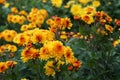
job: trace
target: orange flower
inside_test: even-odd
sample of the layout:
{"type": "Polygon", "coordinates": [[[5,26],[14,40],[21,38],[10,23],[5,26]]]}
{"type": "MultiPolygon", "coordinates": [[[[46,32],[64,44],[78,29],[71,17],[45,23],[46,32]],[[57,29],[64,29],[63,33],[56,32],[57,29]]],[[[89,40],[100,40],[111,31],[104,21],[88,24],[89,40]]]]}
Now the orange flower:
{"type": "Polygon", "coordinates": [[[77,60],[76,58],[75,60],[73,60],[72,64],[76,69],[77,67],[77,69],[81,67],[82,62],[77,60]]]}
{"type": "Polygon", "coordinates": [[[5,62],[0,62],[0,72],[3,73],[4,73],[7,68],[7,65],[6,67],[5,62]]]}
{"type": "Polygon", "coordinates": [[[65,51],[65,49],[63,45],[60,41],[54,41],[53,44],[53,56],[55,56],[57,58],[61,58],[63,55],[65,51]]]}
{"type": "Polygon", "coordinates": [[[120,26],[120,20],[116,19],[114,20],[116,21],[114,21],[117,26],[120,26]]]}
{"type": "Polygon", "coordinates": [[[5,2],[5,0],[0,0],[0,4],[4,4],[5,2]]]}
{"type": "Polygon", "coordinates": [[[12,67],[13,67],[18,63],[14,61],[8,61],[4,64],[6,64],[7,68],[12,67]]]}
{"type": "Polygon", "coordinates": [[[18,13],[18,9],[16,7],[12,7],[11,10],[12,13],[18,13]]]}
{"type": "Polygon", "coordinates": [[[111,33],[113,33],[113,27],[109,25],[106,24],[105,27],[105,29],[109,31],[111,33]]]}
{"type": "Polygon", "coordinates": [[[71,70],[69,71],[73,70],[73,66],[68,66],[68,70],[71,70]]]}
{"type": "Polygon", "coordinates": [[[94,20],[92,16],[90,15],[86,15],[88,14],[82,16],[82,20],[86,22],[88,24],[90,24],[94,22],[94,20]]]}

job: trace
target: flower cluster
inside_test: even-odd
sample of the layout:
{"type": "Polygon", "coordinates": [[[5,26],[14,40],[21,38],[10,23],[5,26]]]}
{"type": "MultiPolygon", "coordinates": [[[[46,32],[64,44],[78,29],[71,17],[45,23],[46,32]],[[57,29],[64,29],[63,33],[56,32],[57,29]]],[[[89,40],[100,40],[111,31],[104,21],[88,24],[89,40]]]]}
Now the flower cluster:
{"type": "Polygon", "coordinates": [[[63,42],[57,41],[51,41],[44,43],[44,44],[42,48],[40,48],[40,54],[39,58],[43,60],[45,60],[48,62],[46,63],[44,69],[45,67],[45,71],[46,75],[50,76],[50,75],[54,76],[56,71],[60,72],[59,71],[61,70],[60,67],[62,65],[72,64],[75,68],[79,68],[81,66],[81,62],[76,59],[74,56],[74,54],[71,48],[67,46],[65,46],[61,43],[63,42]],[[77,61],[78,63],[75,62],[77,61]]]}
{"type": "Polygon", "coordinates": [[[111,22],[112,20],[112,19],[106,12],[102,11],[99,11],[95,13],[96,20],[102,24],[103,25],[111,22]]]}
{"type": "Polygon", "coordinates": [[[67,29],[71,29],[71,28],[73,24],[71,22],[70,18],[65,17],[67,18],[62,18],[55,16],[53,16],[53,19],[49,19],[45,22],[49,25],[50,25],[50,29],[52,32],[56,32],[57,30],[58,29],[63,30],[67,28],[67,29]]]}
{"type": "Polygon", "coordinates": [[[14,23],[23,24],[25,21],[27,19],[23,16],[11,14],[9,14],[7,19],[8,21],[8,22],[12,23],[16,24],[14,23]]]}
{"type": "Polygon", "coordinates": [[[9,42],[12,42],[14,37],[18,34],[17,33],[15,30],[9,30],[8,29],[4,30],[4,31],[0,33],[0,39],[2,39],[9,42]]]}
{"type": "Polygon", "coordinates": [[[47,30],[36,28],[36,29],[25,31],[22,33],[17,34],[14,38],[13,42],[18,44],[21,45],[27,45],[29,43],[37,44],[38,43],[43,43],[50,40],[54,40],[55,36],[54,33],[48,30],[47,30]]]}
{"type": "Polygon", "coordinates": [[[7,69],[14,67],[17,63],[18,62],[10,60],[5,62],[0,62],[0,73],[4,73],[7,69]]]}
{"type": "Polygon", "coordinates": [[[48,12],[44,9],[40,9],[40,10],[36,8],[32,8],[31,11],[27,17],[27,20],[32,23],[35,23],[39,28],[41,26],[44,21],[44,19],[48,17],[48,12]]]}
{"type": "Polygon", "coordinates": [[[17,51],[17,47],[15,45],[8,44],[0,46],[0,53],[9,52],[16,52],[17,51]]]}
{"type": "Polygon", "coordinates": [[[34,48],[27,48],[27,47],[24,49],[23,50],[21,53],[21,58],[23,62],[26,62],[31,59],[35,59],[39,58],[39,50],[38,50],[34,48]]]}

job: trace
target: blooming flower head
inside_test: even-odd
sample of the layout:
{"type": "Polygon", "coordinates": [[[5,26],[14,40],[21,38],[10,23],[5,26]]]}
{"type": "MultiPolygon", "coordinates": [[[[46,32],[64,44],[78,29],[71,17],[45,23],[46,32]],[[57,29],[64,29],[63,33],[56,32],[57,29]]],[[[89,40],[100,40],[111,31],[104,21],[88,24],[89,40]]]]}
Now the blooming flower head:
{"type": "Polygon", "coordinates": [[[71,48],[70,47],[66,47],[65,49],[64,58],[65,56],[66,63],[71,63],[74,58],[74,56],[71,48]]]}
{"type": "Polygon", "coordinates": [[[92,0],[79,0],[80,3],[85,4],[86,4],[92,0]]]}
{"type": "Polygon", "coordinates": [[[80,4],[73,4],[70,11],[73,15],[80,15],[82,10],[82,8],[80,4]]]}
{"type": "Polygon", "coordinates": [[[17,63],[17,62],[10,60],[12,61],[6,61],[5,63],[7,67],[7,68],[14,67],[17,63]]]}
{"type": "Polygon", "coordinates": [[[105,27],[105,29],[111,33],[113,33],[113,27],[109,25],[106,24],[105,27]]]}
{"type": "Polygon", "coordinates": [[[5,2],[5,0],[0,0],[0,4],[4,4],[5,2]]]}
{"type": "Polygon", "coordinates": [[[98,8],[101,4],[99,0],[96,0],[92,2],[92,5],[97,8],[97,6],[98,8]]]}
{"type": "Polygon", "coordinates": [[[49,76],[51,75],[52,76],[56,75],[55,74],[55,70],[53,69],[54,67],[53,63],[55,63],[53,61],[49,61],[45,64],[44,69],[45,67],[45,74],[49,76]]]}
{"type": "Polygon", "coordinates": [[[21,58],[23,62],[26,62],[31,59],[35,59],[39,57],[39,50],[32,48],[28,49],[30,48],[27,48],[23,49],[23,50],[21,54],[21,58]]]}
{"type": "Polygon", "coordinates": [[[0,62],[0,73],[4,73],[7,68],[7,65],[6,67],[5,62],[0,62]]]}
{"type": "Polygon", "coordinates": [[[52,5],[58,8],[61,7],[63,1],[61,0],[51,0],[52,5]]]}
{"type": "Polygon", "coordinates": [[[94,20],[92,16],[87,14],[82,16],[82,20],[88,24],[90,24],[94,22],[94,20]]]}

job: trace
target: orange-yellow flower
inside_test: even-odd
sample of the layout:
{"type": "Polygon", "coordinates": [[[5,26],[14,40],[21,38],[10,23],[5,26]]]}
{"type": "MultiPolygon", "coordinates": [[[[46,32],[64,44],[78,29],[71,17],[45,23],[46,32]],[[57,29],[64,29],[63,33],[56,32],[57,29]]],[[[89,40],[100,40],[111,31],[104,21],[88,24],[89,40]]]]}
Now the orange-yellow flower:
{"type": "Polygon", "coordinates": [[[0,4],[4,4],[5,2],[5,0],[0,0],[0,4]]]}
{"type": "Polygon", "coordinates": [[[70,47],[66,47],[65,49],[64,58],[65,56],[66,63],[71,63],[74,58],[74,56],[71,48],[70,47]]]}
{"type": "Polygon", "coordinates": [[[63,46],[62,42],[58,41],[53,41],[53,56],[54,56],[59,59],[60,58],[62,57],[65,51],[65,47],[63,46]]]}
{"type": "Polygon", "coordinates": [[[51,75],[52,76],[56,75],[55,74],[55,70],[52,68],[54,68],[53,61],[49,61],[45,64],[44,69],[45,67],[45,74],[49,76],[51,75]]]}
{"type": "Polygon", "coordinates": [[[17,62],[10,60],[12,61],[6,61],[5,63],[7,67],[7,68],[14,67],[17,63],[17,62]]]}
{"type": "Polygon", "coordinates": [[[92,16],[87,14],[82,16],[82,20],[88,24],[90,24],[94,22],[94,20],[92,16]]]}
{"type": "Polygon", "coordinates": [[[111,33],[113,33],[113,27],[109,25],[106,24],[105,27],[105,29],[111,33]]]}
{"type": "Polygon", "coordinates": [[[18,9],[16,7],[12,7],[11,10],[12,13],[18,13],[18,9]]]}
{"type": "Polygon", "coordinates": [[[6,67],[5,62],[0,62],[0,73],[4,73],[7,68],[7,65],[6,67]]]}

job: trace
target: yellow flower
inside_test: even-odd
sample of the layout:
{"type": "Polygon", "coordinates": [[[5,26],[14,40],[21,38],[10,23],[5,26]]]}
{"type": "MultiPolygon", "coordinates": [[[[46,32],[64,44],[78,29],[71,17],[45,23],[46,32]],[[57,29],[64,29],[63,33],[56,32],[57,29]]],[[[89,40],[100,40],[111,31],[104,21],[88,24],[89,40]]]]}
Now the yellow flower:
{"type": "Polygon", "coordinates": [[[105,29],[111,33],[113,33],[113,27],[109,25],[106,24],[105,27],[105,29]]]}
{"type": "Polygon", "coordinates": [[[37,14],[41,15],[45,18],[49,17],[48,16],[48,12],[44,9],[40,9],[38,13],[37,14]]]}
{"type": "Polygon", "coordinates": [[[27,80],[29,79],[23,78],[20,80],[27,80]]]}
{"type": "Polygon", "coordinates": [[[63,55],[65,51],[65,47],[63,46],[62,42],[58,41],[53,41],[52,46],[53,44],[53,50],[52,48],[53,52],[53,56],[58,59],[60,59],[63,55]]]}
{"type": "Polygon", "coordinates": [[[104,30],[101,31],[102,35],[108,35],[106,31],[104,30]]]}
{"type": "Polygon", "coordinates": [[[63,19],[63,29],[67,28],[70,29],[71,29],[72,25],[73,25],[70,20],[70,18],[66,18],[68,17],[64,18],[63,19]]]}
{"type": "Polygon", "coordinates": [[[12,7],[11,10],[12,13],[18,13],[18,9],[16,7],[12,7]]]}
{"type": "Polygon", "coordinates": [[[24,16],[20,16],[18,20],[19,25],[20,24],[23,24],[25,20],[25,17],[24,16]]]}
{"type": "Polygon", "coordinates": [[[45,47],[40,48],[40,59],[47,60],[51,57],[51,53],[49,47],[47,46],[43,46],[45,47]]]}
{"type": "Polygon", "coordinates": [[[39,50],[32,48],[28,49],[30,48],[27,48],[23,49],[23,50],[21,54],[21,58],[23,62],[26,62],[31,59],[35,59],[39,57],[39,50]]]}
{"type": "Polygon", "coordinates": [[[8,8],[10,4],[11,3],[6,2],[4,6],[6,8],[8,8]]]}
{"type": "Polygon", "coordinates": [[[14,15],[12,19],[11,22],[16,23],[19,21],[19,15],[15,15],[15,17],[14,15]]]}
{"type": "Polygon", "coordinates": [[[79,0],[80,3],[85,4],[86,4],[92,0],[79,0]]]}
{"type": "Polygon", "coordinates": [[[8,22],[11,22],[14,15],[10,14],[8,14],[7,19],[8,22]]]}
{"type": "Polygon", "coordinates": [[[116,47],[119,43],[120,45],[120,39],[117,40],[113,42],[113,46],[116,47]]]}
{"type": "Polygon", "coordinates": [[[5,30],[1,33],[1,37],[5,40],[9,42],[12,42],[14,37],[17,35],[17,32],[13,30],[5,30]]]}
{"type": "Polygon", "coordinates": [[[102,4],[99,3],[101,2],[96,0],[92,2],[92,5],[97,8],[98,7],[102,4]]]}
{"type": "Polygon", "coordinates": [[[13,40],[13,42],[19,44],[20,45],[24,45],[28,44],[28,43],[30,39],[29,35],[24,34],[20,33],[21,34],[16,35],[13,40]]]}
{"type": "Polygon", "coordinates": [[[27,16],[29,14],[25,11],[23,10],[18,13],[21,15],[27,16]]]}
{"type": "Polygon", "coordinates": [[[34,44],[37,43],[43,43],[45,41],[45,37],[46,37],[42,31],[38,30],[39,31],[34,32],[32,38],[31,36],[31,40],[34,44]]]}
{"type": "Polygon", "coordinates": [[[80,15],[82,11],[81,5],[79,4],[73,4],[70,10],[70,12],[74,15],[80,15]]]}
{"type": "Polygon", "coordinates": [[[84,8],[85,13],[90,15],[94,16],[96,12],[96,8],[95,8],[92,6],[88,6],[84,8]]]}
{"type": "Polygon", "coordinates": [[[59,60],[56,65],[57,70],[60,71],[61,64],[62,65],[64,65],[66,63],[64,62],[60,60],[59,60]]]}
{"type": "Polygon", "coordinates": [[[28,29],[28,25],[22,25],[20,30],[23,31],[29,30],[28,29]]]}
{"type": "Polygon", "coordinates": [[[54,68],[53,61],[47,61],[47,62],[44,67],[45,69],[45,74],[49,76],[51,75],[52,76],[56,75],[55,74],[55,70],[52,68],[54,68]]]}
{"type": "Polygon", "coordinates": [[[94,20],[92,16],[87,14],[82,16],[82,20],[88,24],[90,24],[94,22],[94,20]]]}
{"type": "Polygon", "coordinates": [[[61,7],[63,1],[61,0],[51,0],[52,5],[58,8],[61,7]]]}
{"type": "Polygon", "coordinates": [[[9,45],[8,47],[8,51],[15,52],[17,51],[17,47],[13,45],[9,45]]]}
{"type": "Polygon", "coordinates": [[[37,27],[35,23],[29,23],[28,28],[28,29],[32,29],[36,27],[37,27]]]}
{"type": "Polygon", "coordinates": [[[71,48],[67,46],[65,49],[64,58],[65,56],[66,63],[71,63],[74,58],[74,56],[71,48]]]}

